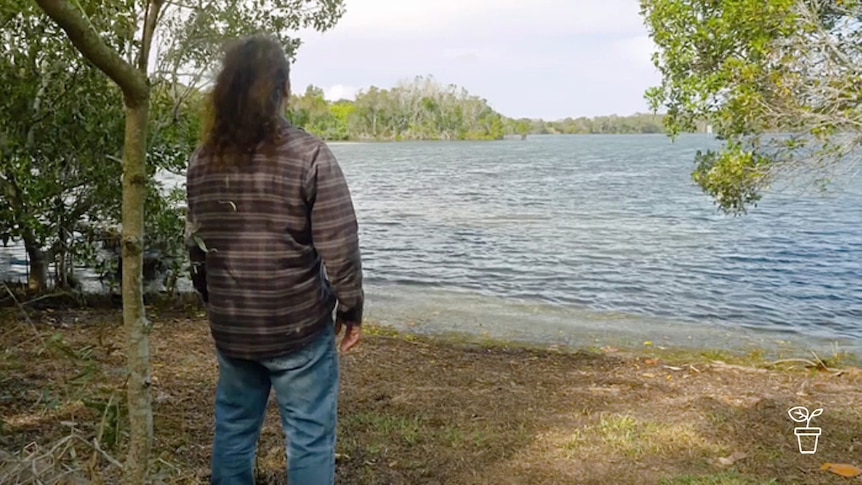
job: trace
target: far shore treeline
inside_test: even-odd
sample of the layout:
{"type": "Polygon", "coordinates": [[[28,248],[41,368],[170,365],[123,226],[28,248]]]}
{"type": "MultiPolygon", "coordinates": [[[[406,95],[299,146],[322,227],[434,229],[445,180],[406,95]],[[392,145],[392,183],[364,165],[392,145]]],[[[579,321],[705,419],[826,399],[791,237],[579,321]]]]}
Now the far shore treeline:
{"type": "Polygon", "coordinates": [[[297,92],[292,95],[287,116],[292,123],[326,140],[333,141],[358,140],[394,141],[401,140],[493,140],[511,136],[525,136],[531,134],[647,134],[664,133],[663,116],[659,114],[636,114],[628,116],[611,115],[591,118],[583,117],[552,121],[523,118],[517,119],[509,118],[493,109],[486,100],[456,85],[443,85],[430,76],[419,76],[409,82],[401,82],[389,89],[370,87],[359,92],[354,100],[327,101],[321,88],[309,85],[304,92],[297,92]]]}

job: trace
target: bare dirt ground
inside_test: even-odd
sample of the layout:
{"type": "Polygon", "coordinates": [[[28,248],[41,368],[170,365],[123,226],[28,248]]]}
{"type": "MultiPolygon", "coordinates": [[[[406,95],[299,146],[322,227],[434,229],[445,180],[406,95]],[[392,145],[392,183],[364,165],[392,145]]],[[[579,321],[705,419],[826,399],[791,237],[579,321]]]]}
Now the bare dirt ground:
{"type": "MultiPolygon", "coordinates": [[[[713,356],[648,349],[626,352],[614,349],[566,351],[455,339],[402,335],[369,326],[360,347],[342,356],[342,381],[339,410],[337,484],[804,484],[862,483],[860,477],[846,478],[821,468],[824,463],[862,464],[862,377],[856,367],[843,366],[841,371],[811,368],[796,362],[766,366],[757,361],[717,362],[713,356]],[[810,424],[822,429],[816,454],[801,454],[788,411],[793,406],[824,409],[810,424]]],[[[123,455],[125,426],[123,379],[124,356],[119,312],[106,310],[31,311],[29,323],[10,308],[0,324],[0,483],[24,482],[24,467],[68,468],[67,477],[81,476],[82,483],[111,480],[123,455]],[[99,438],[101,452],[93,450],[92,439],[99,438]]],[[[195,312],[150,310],[154,326],[151,343],[155,440],[153,470],[154,483],[207,483],[213,423],[212,403],[217,370],[206,322],[195,312]]],[[[258,449],[259,483],[285,483],[283,438],[272,402],[258,449]]]]}

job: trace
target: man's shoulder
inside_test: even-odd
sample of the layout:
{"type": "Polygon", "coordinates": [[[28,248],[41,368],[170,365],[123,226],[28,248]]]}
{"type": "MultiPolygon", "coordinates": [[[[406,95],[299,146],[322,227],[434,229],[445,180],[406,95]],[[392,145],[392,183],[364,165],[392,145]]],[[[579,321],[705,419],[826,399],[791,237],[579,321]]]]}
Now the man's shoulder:
{"type": "Polygon", "coordinates": [[[189,171],[190,171],[200,164],[200,159],[203,148],[203,144],[199,144],[193,151],[189,156],[187,160],[187,167],[189,171]]]}
{"type": "Polygon", "coordinates": [[[327,145],[323,140],[311,133],[301,128],[286,122],[282,129],[281,148],[287,150],[296,154],[305,156],[314,155],[322,149],[326,149],[327,145]]]}

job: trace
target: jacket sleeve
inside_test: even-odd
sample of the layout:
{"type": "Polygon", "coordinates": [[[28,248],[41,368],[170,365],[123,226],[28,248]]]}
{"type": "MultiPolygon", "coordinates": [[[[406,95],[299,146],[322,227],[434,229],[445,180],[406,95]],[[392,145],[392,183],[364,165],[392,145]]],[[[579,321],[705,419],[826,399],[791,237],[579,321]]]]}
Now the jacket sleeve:
{"type": "Polygon", "coordinates": [[[193,287],[198,293],[203,301],[207,304],[208,298],[206,263],[206,252],[200,247],[195,238],[197,230],[197,225],[188,187],[190,186],[187,179],[187,208],[185,220],[184,242],[189,255],[190,263],[190,274],[193,287]]]}
{"type": "Polygon", "coordinates": [[[191,278],[194,289],[199,293],[204,303],[208,302],[207,274],[206,273],[206,253],[201,250],[197,245],[188,246],[188,248],[191,264],[191,278]]]}
{"type": "Polygon", "coordinates": [[[364,300],[362,265],[358,237],[358,225],[350,192],[342,171],[334,156],[326,145],[322,143],[313,152],[311,165],[304,182],[306,201],[310,210],[310,218],[312,241],[315,248],[322,259],[329,279],[338,300],[337,319],[360,325],[362,321],[364,300]]]}

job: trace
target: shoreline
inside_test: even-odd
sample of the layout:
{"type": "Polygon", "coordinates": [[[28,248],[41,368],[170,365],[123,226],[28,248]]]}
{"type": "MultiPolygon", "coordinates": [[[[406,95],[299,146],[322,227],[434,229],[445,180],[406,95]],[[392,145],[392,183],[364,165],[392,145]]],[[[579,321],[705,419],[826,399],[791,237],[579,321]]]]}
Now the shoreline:
{"type": "MultiPolygon", "coordinates": [[[[615,354],[637,358],[715,360],[727,363],[762,366],[777,360],[814,361],[822,360],[832,366],[862,366],[862,355],[836,346],[806,346],[787,340],[741,338],[737,331],[730,330],[721,344],[688,338],[675,340],[665,336],[653,339],[643,332],[629,332],[619,329],[604,330],[573,328],[565,335],[561,332],[542,338],[531,337],[529,332],[514,334],[482,324],[472,326],[452,324],[445,326],[435,325],[433,317],[421,318],[400,316],[391,312],[388,317],[379,318],[379,312],[373,312],[363,320],[364,335],[407,340],[426,340],[445,345],[462,345],[472,347],[515,349],[529,351],[574,354],[583,352],[615,354]]],[[[119,295],[98,295],[97,299],[85,305],[70,301],[65,304],[52,304],[50,300],[29,304],[0,306],[0,325],[4,322],[19,326],[28,325],[40,332],[66,329],[86,331],[93,325],[108,323],[113,330],[122,328],[122,307],[119,295]],[[22,310],[27,312],[26,319],[22,318],[22,310]]],[[[206,339],[210,339],[205,310],[194,293],[186,293],[177,298],[167,299],[152,297],[144,300],[149,319],[183,319],[203,327],[206,339]]],[[[435,311],[435,318],[447,318],[445,312],[435,311]]],[[[773,337],[773,333],[754,331],[754,335],[766,333],[773,337]]],[[[535,326],[530,325],[526,330],[534,330],[535,326]]]]}
{"type": "MultiPolygon", "coordinates": [[[[321,137],[321,140],[330,145],[365,144],[412,142],[500,142],[504,141],[509,142],[529,141],[533,137],[541,137],[564,136],[568,137],[587,136],[650,136],[654,137],[659,136],[668,138],[668,143],[672,142],[670,138],[666,133],[533,133],[528,135],[522,140],[518,134],[506,135],[502,138],[476,138],[456,139],[434,138],[414,138],[390,139],[386,138],[370,139],[358,138],[354,139],[340,140],[329,139],[321,137]]],[[[712,136],[712,134],[704,132],[683,132],[679,136],[697,135],[712,136]]]]}
{"type": "MultiPolygon", "coordinates": [[[[694,321],[546,303],[538,301],[520,300],[456,289],[396,287],[370,285],[366,293],[367,299],[365,321],[384,329],[424,336],[502,342],[531,347],[556,347],[572,349],[611,347],[634,350],[652,347],[697,352],[718,352],[738,355],[761,354],[768,359],[809,358],[813,355],[845,355],[862,360],[862,342],[849,336],[813,336],[804,329],[786,331],[777,329],[694,321]]],[[[20,295],[19,300],[28,311],[119,311],[121,307],[121,294],[93,293],[78,295],[60,294],[37,297],[31,301],[20,295]]],[[[196,308],[200,316],[204,315],[196,293],[188,289],[172,297],[157,293],[145,294],[145,303],[149,310],[154,308],[158,311],[196,308]]],[[[15,303],[5,294],[0,296],[0,310],[17,311],[15,303]]]]}
{"type": "Polygon", "coordinates": [[[610,346],[634,349],[652,346],[685,349],[726,351],[739,354],[758,352],[774,358],[811,357],[812,352],[819,354],[847,354],[862,359],[862,342],[851,337],[813,336],[803,328],[792,332],[768,328],[756,328],[709,322],[695,322],[665,317],[597,310],[571,305],[556,305],[533,301],[520,301],[461,290],[404,287],[392,288],[370,286],[368,293],[367,319],[404,331],[431,335],[440,334],[462,334],[521,343],[579,348],[610,346]]]}

